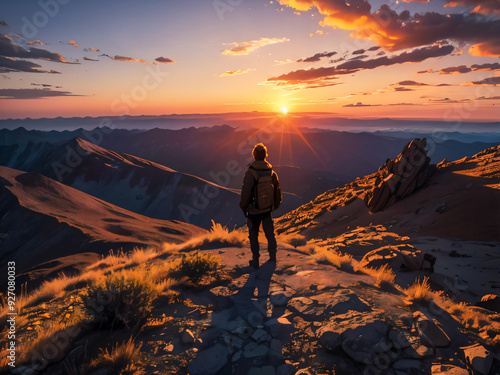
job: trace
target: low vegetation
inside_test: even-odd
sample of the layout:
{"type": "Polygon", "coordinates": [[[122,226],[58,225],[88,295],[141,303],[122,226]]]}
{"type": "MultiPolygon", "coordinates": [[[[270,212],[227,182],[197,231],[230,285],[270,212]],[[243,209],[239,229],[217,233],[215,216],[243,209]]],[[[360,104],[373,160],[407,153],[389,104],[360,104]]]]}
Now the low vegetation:
{"type": "Polygon", "coordinates": [[[328,248],[319,246],[314,246],[311,249],[312,251],[311,255],[314,261],[321,264],[328,264],[332,265],[338,269],[347,272],[353,273],[355,268],[356,262],[351,255],[341,253],[337,251],[333,250],[329,250],[328,248]]]}
{"type": "Polygon", "coordinates": [[[103,351],[97,358],[92,361],[88,367],[88,371],[92,371],[104,368],[106,368],[116,373],[120,373],[120,371],[134,371],[139,371],[141,354],[140,351],[142,343],[137,344],[131,337],[128,341],[118,344],[110,351],[107,349],[103,351]]]}
{"type": "Polygon", "coordinates": [[[385,265],[377,269],[374,268],[364,267],[357,269],[357,271],[367,274],[376,278],[375,285],[379,288],[386,291],[392,291],[396,290],[395,280],[396,276],[395,272],[386,264],[385,265]]]}
{"type": "Polygon", "coordinates": [[[436,303],[440,300],[442,296],[442,292],[432,291],[430,286],[428,277],[424,277],[422,281],[418,280],[404,291],[407,296],[406,298],[406,302],[408,305],[419,306],[428,306],[432,303],[436,303]]]}
{"type": "Polygon", "coordinates": [[[153,306],[153,302],[157,295],[157,291],[154,284],[143,270],[140,269],[136,270],[128,270],[110,274],[90,286],[83,300],[86,312],[92,316],[94,322],[100,327],[104,327],[125,326],[135,332],[142,327],[151,313],[153,306]]]}

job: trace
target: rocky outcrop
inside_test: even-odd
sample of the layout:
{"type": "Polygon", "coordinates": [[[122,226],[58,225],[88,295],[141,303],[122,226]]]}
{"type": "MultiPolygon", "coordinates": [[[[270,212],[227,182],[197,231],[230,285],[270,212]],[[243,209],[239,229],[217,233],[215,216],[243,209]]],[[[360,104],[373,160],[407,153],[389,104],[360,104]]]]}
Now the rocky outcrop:
{"type": "Polygon", "coordinates": [[[430,159],[427,155],[426,144],[426,139],[415,138],[405,146],[401,153],[394,159],[388,159],[379,169],[380,174],[375,182],[375,186],[372,191],[365,196],[365,201],[371,212],[376,212],[381,211],[396,202],[410,195],[426,181],[428,177],[432,174],[433,168],[430,167],[430,159]]]}

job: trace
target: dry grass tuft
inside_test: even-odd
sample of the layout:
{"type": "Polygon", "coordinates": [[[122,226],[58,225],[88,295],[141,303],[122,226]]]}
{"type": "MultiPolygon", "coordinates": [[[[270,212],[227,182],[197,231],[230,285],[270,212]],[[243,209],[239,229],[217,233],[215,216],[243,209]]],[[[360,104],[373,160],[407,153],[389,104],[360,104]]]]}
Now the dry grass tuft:
{"type": "Polygon", "coordinates": [[[428,277],[424,277],[422,281],[418,280],[404,291],[407,296],[406,300],[407,304],[412,305],[428,306],[432,303],[436,303],[442,296],[442,292],[436,292],[431,290],[428,280],[428,277]]]}
{"type": "Polygon", "coordinates": [[[95,359],[89,364],[89,370],[97,370],[103,368],[111,368],[115,371],[112,373],[121,373],[121,371],[130,371],[137,370],[136,365],[140,362],[141,356],[140,350],[142,346],[142,343],[136,344],[131,336],[129,340],[119,345],[117,344],[109,353],[108,348],[104,351],[95,359]]]}
{"type": "Polygon", "coordinates": [[[208,276],[219,270],[221,265],[220,258],[209,253],[202,254],[197,251],[195,251],[177,259],[172,262],[168,271],[167,276],[174,279],[179,280],[183,278],[187,278],[194,283],[199,282],[204,276],[208,276]]]}
{"type": "Polygon", "coordinates": [[[317,263],[324,264],[329,264],[334,266],[338,269],[347,272],[353,273],[355,266],[355,261],[351,255],[343,254],[339,252],[329,250],[324,247],[315,246],[313,250],[312,257],[317,263]]]}
{"type": "Polygon", "coordinates": [[[281,241],[289,244],[292,246],[296,249],[300,246],[305,246],[307,243],[307,241],[303,235],[296,233],[290,233],[286,234],[281,234],[277,236],[279,241],[281,241]]]}
{"type": "Polygon", "coordinates": [[[212,219],[212,227],[209,232],[194,237],[180,244],[166,243],[162,245],[161,250],[156,257],[163,257],[180,252],[186,252],[198,249],[210,249],[228,247],[244,247],[248,242],[247,233],[242,229],[236,229],[232,231],[218,223],[215,223],[212,219]]]}
{"type": "Polygon", "coordinates": [[[357,270],[364,273],[376,278],[375,286],[379,288],[387,291],[396,289],[395,283],[394,285],[396,274],[387,264],[377,269],[365,267],[360,268],[357,270]]]}

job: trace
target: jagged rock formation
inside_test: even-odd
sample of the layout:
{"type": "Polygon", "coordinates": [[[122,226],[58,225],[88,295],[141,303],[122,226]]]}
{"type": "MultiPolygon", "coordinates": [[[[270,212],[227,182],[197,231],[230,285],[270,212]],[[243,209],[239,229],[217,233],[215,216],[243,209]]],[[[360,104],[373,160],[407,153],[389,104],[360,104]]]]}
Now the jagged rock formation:
{"type": "Polygon", "coordinates": [[[411,194],[424,183],[433,172],[434,168],[430,167],[430,159],[427,155],[426,144],[426,138],[420,139],[416,138],[405,146],[401,153],[394,159],[387,159],[384,165],[379,168],[380,175],[375,182],[375,186],[371,192],[365,196],[365,201],[371,212],[376,212],[384,210],[387,207],[411,194]]]}

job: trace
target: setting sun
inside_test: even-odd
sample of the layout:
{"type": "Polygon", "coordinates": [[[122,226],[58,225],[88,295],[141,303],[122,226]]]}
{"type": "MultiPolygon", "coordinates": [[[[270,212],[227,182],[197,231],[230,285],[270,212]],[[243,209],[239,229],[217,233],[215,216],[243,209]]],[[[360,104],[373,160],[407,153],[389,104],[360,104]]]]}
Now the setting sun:
{"type": "Polygon", "coordinates": [[[281,111],[285,116],[288,112],[288,108],[286,107],[281,107],[281,111]]]}

